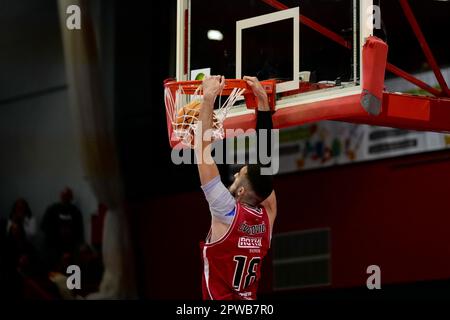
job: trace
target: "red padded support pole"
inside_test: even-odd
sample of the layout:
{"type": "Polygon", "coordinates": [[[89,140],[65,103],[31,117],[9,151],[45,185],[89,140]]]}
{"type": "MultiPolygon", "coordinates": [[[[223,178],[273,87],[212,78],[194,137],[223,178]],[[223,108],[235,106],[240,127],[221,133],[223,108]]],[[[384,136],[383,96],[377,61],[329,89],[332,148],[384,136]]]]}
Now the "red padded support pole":
{"type": "Polygon", "coordinates": [[[388,47],[386,43],[377,37],[372,36],[367,38],[366,42],[363,47],[362,57],[363,61],[363,77],[361,101],[361,105],[370,115],[380,115],[382,102],[384,85],[385,71],[387,61],[388,47]]]}

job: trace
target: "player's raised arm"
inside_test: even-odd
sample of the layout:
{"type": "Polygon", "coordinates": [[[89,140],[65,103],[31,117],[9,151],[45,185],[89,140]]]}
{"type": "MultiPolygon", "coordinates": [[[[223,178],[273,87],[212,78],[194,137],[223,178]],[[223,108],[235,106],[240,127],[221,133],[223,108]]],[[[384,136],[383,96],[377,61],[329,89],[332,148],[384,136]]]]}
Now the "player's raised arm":
{"type": "Polygon", "coordinates": [[[247,81],[248,85],[252,88],[253,92],[257,99],[258,103],[256,126],[257,148],[257,160],[260,165],[261,163],[261,156],[262,154],[261,145],[265,146],[266,150],[264,150],[267,156],[271,157],[271,140],[271,131],[273,128],[272,117],[272,113],[269,106],[268,98],[267,93],[264,89],[259,81],[256,77],[251,77],[245,76],[243,79],[247,81]],[[265,135],[262,134],[264,131],[265,135]]]}
{"type": "Polygon", "coordinates": [[[225,77],[216,76],[205,78],[202,84],[204,96],[203,101],[200,107],[198,120],[201,127],[202,136],[196,136],[195,149],[200,179],[203,191],[208,202],[213,222],[212,227],[213,235],[217,233],[215,221],[217,222],[229,225],[233,217],[230,213],[234,213],[235,203],[235,199],[221,181],[219,171],[216,164],[213,159],[211,153],[211,132],[213,125],[213,121],[214,103],[217,96],[222,90],[225,84],[225,77]]]}
{"type": "MultiPolygon", "coordinates": [[[[245,76],[243,79],[247,81],[248,85],[252,88],[253,92],[257,99],[258,103],[257,119],[256,123],[257,141],[257,150],[258,154],[257,159],[260,160],[259,152],[260,152],[261,130],[267,130],[266,140],[266,144],[268,155],[271,155],[271,136],[270,132],[273,128],[272,117],[272,113],[270,109],[267,94],[257,78],[253,77],[245,76]]],[[[274,221],[277,213],[277,208],[276,195],[274,190],[268,198],[264,200],[261,204],[265,207],[267,211],[272,225],[274,221]]]]}
{"type": "Polygon", "coordinates": [[[256,77],[244,76],[243,78],[252,89],[255,96],[256,96],[258,103],[258,111],[267,112],[270,114],[270,110],[267,93],[264,89],[259,81],[256,77]]]}
{"type": "Polygon", "coordinates": [[[219,176],[219,172],[217,166],[212,157],[211,152],[211,145],[212,135],[211,137],[213,122],[214,103],[217,96],[222,90],[225,84],[225,80],[223,76],[210,76],[205,78],[202,84],[203,90],[203,99],[199,113],[199,123],[201,126],[201,136],[196,136],[195,149],[196,153],[201,184],[205,185],[213,179],[219,176]]]}

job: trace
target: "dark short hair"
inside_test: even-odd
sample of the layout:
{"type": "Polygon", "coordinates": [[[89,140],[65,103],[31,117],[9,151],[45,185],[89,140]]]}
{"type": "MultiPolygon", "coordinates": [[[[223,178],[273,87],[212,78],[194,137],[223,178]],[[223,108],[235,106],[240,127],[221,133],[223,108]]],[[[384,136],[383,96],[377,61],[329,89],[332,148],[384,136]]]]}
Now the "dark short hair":
{"type": "Polygon", "coordinates": [[[258,198],[262,201],[266,199],[273,191],[273,179],[272,175],[262,175],[261,172],[262,166],[259,164],[247,164],[247,177],[249,181],[251,187],[254,192],[258,198]]]}
{"type": "Polygon", "coordinates": [[[32,216],[32,213],[28,203],[24,198],[18,198],[13,204],[10,214],[10,218],[12,218],[16,210],[17,205],[21,202],[24,204],[25,208],[25,215],[29,218],[33,217],[32,216]]]}

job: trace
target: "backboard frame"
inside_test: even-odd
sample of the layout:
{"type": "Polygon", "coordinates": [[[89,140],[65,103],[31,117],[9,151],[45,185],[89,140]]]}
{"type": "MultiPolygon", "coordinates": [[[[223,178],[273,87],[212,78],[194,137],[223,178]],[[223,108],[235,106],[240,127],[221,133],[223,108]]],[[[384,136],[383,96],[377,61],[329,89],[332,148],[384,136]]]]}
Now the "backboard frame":
{"type": "Polygon", "coordinates": [[[288,9],[250,18],[243,20],[236,21],[236,79],[242,79],[242,32],[243,30],[283,20],[293,19],[293,61],[292,80],[283,82],[277,84],[277,93],[299,89],[299,81],[298,81],[300,70],[300,43],[299,45],[300,38],[299,7],[297,7],[288,9]]]}

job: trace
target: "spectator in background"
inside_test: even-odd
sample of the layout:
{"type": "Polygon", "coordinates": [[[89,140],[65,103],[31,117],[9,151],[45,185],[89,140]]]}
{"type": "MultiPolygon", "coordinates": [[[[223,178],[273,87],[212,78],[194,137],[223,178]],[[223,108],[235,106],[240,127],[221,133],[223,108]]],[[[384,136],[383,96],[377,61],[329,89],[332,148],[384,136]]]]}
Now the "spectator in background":
{"type": "Polygon", "coordinates": [[[50,299],[59,297],[56,289],[47,277],[47,273],[40,258],[39,257],[35,248],[30,241],[29,236],[34,234],[33,219],[30,208],[26,200],[20,198],[14,202],[10,215],[9,220],[5,220],[0,223],[0,228],[2,235],[0,249],[0,287],[5,297],[10,299],[31,298],[46,298],[50,299]]]}
{"type": "Polygon", "coordinates": [[[73,199],[73,193],[67,186],[60,194],[61,201],[50,206],[46,211],[42,221],[42,229],[44,233],[47,261],[50,271],[49,278],[59,289],[59,294],[65,299],[78,299],[83,297],[90,293],[98,290],[98,286],[101,280],[103,269],[101,257],[92,247],[85,243],[83,223],[83,218],[79,209],[72,203],[73,199]],[[69,265],[78,265],[82,271],[81,284],[81,290],[74,290],[68,294],[67,290],[64,289],[67,269],[69,265]]]}
{"type": "Polygon", "coordinates": [[[21,253],[29,251],[29,248],[32,247],[28,237],[34,233],[33,226],[34,222],[30,208],[26,200],[22,198],[18,198],[13,205],[8,220],[1,220],[0,225],[1,235],[0,246],[3,253],[8,251],[11,256],[14,256],[14,265],[17,265],[18,260],[20,257],[21,253]]]}
{"type": "Polygon", "coordinates": [[[11,210],[10,215],[8,220],[0,219],[0,227],[2,238],[6,237],[10,230],[13,225],[18,225],[22,226],[27,236],[29,237],[34,235],[36,230],[35,225],[35,221],[28,203],[25,199],[19,197],[14,203],[11,210]]]}
{"type": "Polygon", "coordinates": [[[6,298],[5,290],[12,299],[22,297],[22,280],[17,270],[24,268],[29,264],[30,255],[34,255],[35,251],[31,244],[26,237],[25,226],[32,216],[28,203],[23,198],[19,198],[14,202],[8,219],[0,219],[0,286],[6,298]]]}
{"type": "Polygon", "coordinates": [[[67,187],[60,193],[60,202],[51,205],[46,211],[43,218],[41,227],[44,234],[44,238],[47,256],[47,261],[52,269],[59,262],[63,254],[68,254],[72,255],[76,253],[80,245],[84,243],[84,235],[83,218],[79,209],[72,203],[73,199],[73,194],[71,189],[67,187]]]}

